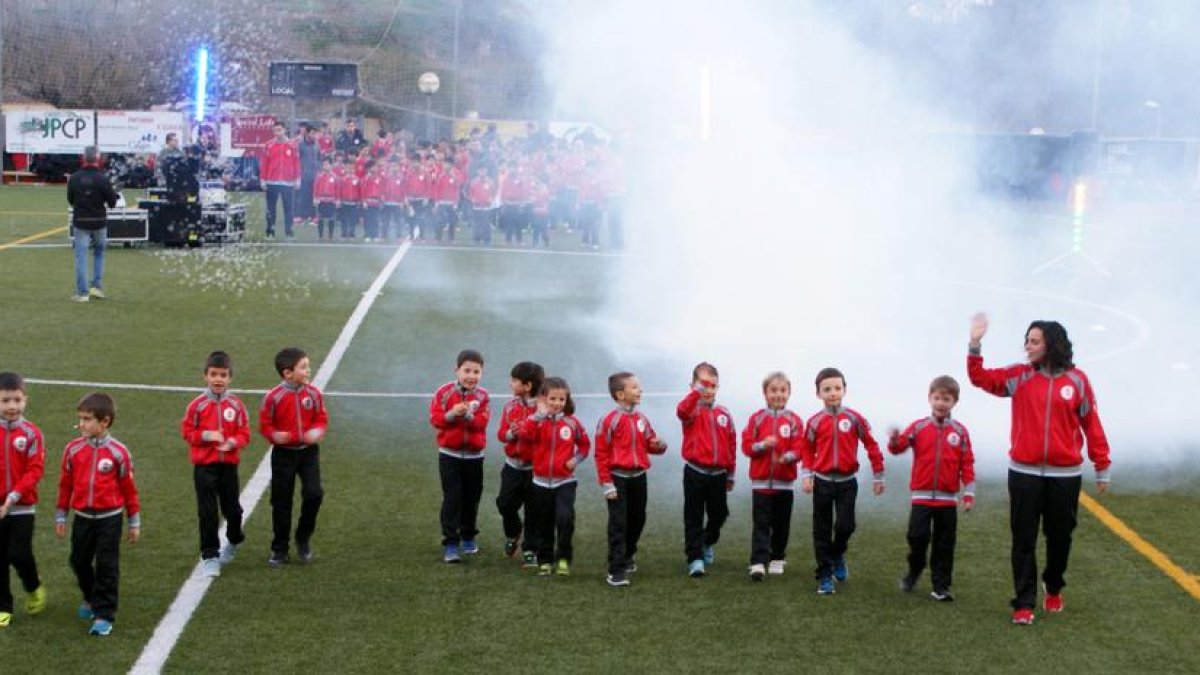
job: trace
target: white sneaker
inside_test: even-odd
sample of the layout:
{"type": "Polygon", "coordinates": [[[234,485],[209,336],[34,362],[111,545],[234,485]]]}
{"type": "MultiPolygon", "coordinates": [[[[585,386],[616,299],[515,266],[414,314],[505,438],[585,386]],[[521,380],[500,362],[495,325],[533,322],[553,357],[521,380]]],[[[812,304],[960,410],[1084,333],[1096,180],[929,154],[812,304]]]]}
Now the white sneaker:
{"type": "Polygon", "coordinates": [[[201,565],[204,576],[211,578],[219,577],[221,573],[221,565],[218,558],[203,559],[201,565]]]}
{"type": "Polygon", "coordinates": [[[235,558],[239,545],[227,543],[220,550],[218,560],[221,565],[225,565],[231,563],[235,558]]]}
{"type": "Polygon", "coordinates": [[[773,576],[784,575],[786,565],[787,564],[785,560],[773,560],[769,562],[768,573],[773,576]]]}
{"type": "Polygon", "coordinates": [[[757,581],[762,581],[765,577],[766,572],[763,564],[759,563],[750,565],[749,570],[749,574],[752,580],[757,581]]]}

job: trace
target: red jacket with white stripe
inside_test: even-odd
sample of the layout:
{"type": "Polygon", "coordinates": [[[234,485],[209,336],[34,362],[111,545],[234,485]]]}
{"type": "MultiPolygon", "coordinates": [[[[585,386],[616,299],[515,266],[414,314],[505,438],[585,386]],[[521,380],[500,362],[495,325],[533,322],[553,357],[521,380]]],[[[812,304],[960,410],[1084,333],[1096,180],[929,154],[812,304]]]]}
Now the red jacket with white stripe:
{"type": "Polygon", "coordinates": [[[1088,455],[1095,468],[1097,482],[1107,482],[1111,462],[1108,442],[1098,414],[1094,393],[1085,374],[1077,368],[1051,374],[1028,364],[1019,364],[997,369],[985,368],[979,350],[974,350],[967,360],[969,378],[972,384],[994,395],[1012,398],[1012,414],[1010,437],[1010,468],[1020,473],[1052,477],[1068,477],[1082,474],[1082,449],[1086,438],[1088,455]]]}
{"type": "Polygon", "coordinates": [[[182,437],[189,444],[191,463],[195,465],[222,464],[237,464],[240,460],[240,450],[248,445],[250,440],[250,426],[247,408],[239,398],[231,394],[216,395],[209,389],[203,394],[195,398],[188,406],[181,424],[182,437]],[[225,440],[221,442],[204,439],[205,432],[220,432],[225,440]],[[227,444],[232,441],[232,448],[227,444]]]}
{"type": "Polygon", "coordinates": [[[346,172],[337,179],[337,196],[338,200],[341,204],[356,205],[361,202],[361,192],[360,190],[361,180],[357,175],[352,172],[346,172]]]}
{"type": "Polygon", "coordinates": [[[437,430],[436,441],[440,453],[462,459],[481,459],[486,443],[486,430],[490,416],[489,397],[486,390],[479,386],[469,390],[462,387],[456,382],[450,382],[443,385],[434,393],[430,406],[430,423],[437,430]],[[450,412],[459,402],[467,402],[472,409],[460,417],[450,412]]]}
{"type": "Polygon", "coordinates": [[[702,402],[700,392],[694,387],[677,406],[677,417],[681,420],[683,429],[682,457],[693,468],[710,475],[725,472],[727,481],[733,482],[735,475],[737,447],[737,434],[732,416],[725,407],[718,405],[707,405],[702,402]]]}
{"type": "Polygon", "coordinates": [[[370,174],[362,178],[360,184],[360,195],[363,205],[367,207],[380,207],[383,201],[384,179],[377,174],[370,174]]]}
{"type": "Polygon", "coordinates": [[[806,426],[805,456],[803,466],[805,477],[814,474],[824,479],[839,481],[852,479],[859,469],[858,448],[860,441],[866,449],[873,473],[875,482],[882,482],[884,470],[883,457],[878,445],[871,433],[869,424],[861,414],[845,406],[834,410],[824,409],[810,417],[806,426]]]}
{"type": "Polygon", "coordinates": [[[520,427],[525,420],[535,414],[537,409],[536,398],[527,399],[513,398],[508,401],[503,408],[500,422],[497,431],[497,439],[504,444],[504,450],[506,457],[506,463],[514,468],[525,470],[532,469],[533,453],[533,446],[527,441],[521,440],[519,436],[520,427]]]}
{"type": "Polygon", "coordinates": [[[468,198],[471,203],[473,209],[480,210],[487,210],[493,208],[496,196],[496,186],[494,181],[488,176],[479,176],[470,181],[468,188],[468,198]]]}
{"type": "Polygon", "coordinates": [[[65,523],[68,510],[74,510],[77,515],[87,518],[105,517],[125,512],[128,517],[130,529],[140,527],[140,503],[135,483],[132,457],[124,445],[109,435],[99,438],[79,437],[69,442],[64,450],[60,475],[55,518],[57,523],[65,523]]]}
{"type": "Polygon", "coordinates": [[[456,205],[460,198],[463,185],[465,179],[460,169],[454,167],[450,167],[439,174],[435,185],[436,201],[440,204],[447,204],[456,205]]]}
{"type": "Polygon", "coordinates": [[[750,476],[753,492],[772,492],[792,489],[804,451],[804,422],[798,415],[787,409],[777,410],[763,408],[751,416],[742,434],[742,452],[750,458],[750,476]],[[763,441],[773,436],[776,441],[773,448],[767,448],[763,441]]]}
{"type": "Polygon", "coordinates": [[[9,513],[14,515],[34,512],[38,497],[38,484],[44,473],[44,462],[45,454],[43,437],[39,427],[21,417],[14,421],[0,419],[0,451],[3,455],[0,459],[0,485],[3,489],[0,500],[7,499],[10,505],[9,513]]]}
{"type": "Polygon", "coordinates": [[[607,413],[598,423],[595,434],[595,457],[598,479],[606,494],[615,489],[613,485],[613,475],[628,477],[639,476],[651,467],[650,454],[663,454],[667,448],[655,449],[652,444],[659,439],[647,417],[639,411],[619,407],[607,413]]]}
{"type": "Polygon", "coordinates": [[[942,421],[930,416],[913,422],[902,432],[888,441],[888,451],[898,456],[911,447],[914,455],[910,483],[912,503],[928,506],[955,506],[960,488],[965,500],[974,500],[974,458],[968,431],[961,423],[948,417],[942,421]]]}
{"type": "Polygon", "coordinates": [[[519,434],[520,439],[529,442],[533,449],[533,482],[539,486],[551,488],[577,481],[574,471],[588,455],[591,448],[591,442],[583,426],[575,416],[563,414],[547,415],[536,413],[523,421],[519,434]],[[571,459],[575,462],[574,466],[567,466],[571,459]]]}
{"type": "Polygon", "coordinates": [[[259,433],[278,449],[283,448],[295,449],[309,445],[304,439],[308,432],[317,429],[328,431],[328,417],[323,401],[323,396],[319,389],[311,384],[295,385],[283,381],[267,393],[262,400],[259,413],[259,433]],[[272,437],[275,432],[282,432],[288,434],[288,441],[277,445],[272,437]]]}
{"type": "Polygon", "coordinates": [[[338,197],[338,177],[332,172],[321,171],[314,180],[313,195],[316,203],[333,203],[337,201],[338,197]]]}
{"type": "Polygon", "coordinates": [[[385,204],[392,205],[399,205],[404,203],[406,198],[405,174],[402,169],[396,168],[384,175],[383,194],[383,200],[385,204]]]}
{"type": "Polygon", "coordinates": [[[299,155],[296,143],[292,141],[281,141],[271,140],[265,144],[261,150],[260,159],[260,178],[264,184],[281,184],[298,186],[301,175],[299,155]]]}

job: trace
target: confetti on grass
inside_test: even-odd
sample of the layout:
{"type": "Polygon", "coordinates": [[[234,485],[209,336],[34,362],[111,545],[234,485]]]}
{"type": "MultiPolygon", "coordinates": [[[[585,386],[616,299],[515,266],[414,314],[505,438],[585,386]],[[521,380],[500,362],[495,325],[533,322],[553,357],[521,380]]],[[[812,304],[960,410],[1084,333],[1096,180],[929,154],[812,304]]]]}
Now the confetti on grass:
{"type": "Polygon", "coordinates": [[[267,296],[274,300],[283,299],[307,299],[311,297],[313,283],[328,285],[331,281],[328,265],[298,270],[281,258],[281,250],[268,246],[248,244],[242,245],[192,249],[167,249],[154,252],[159,263],[160,273],[167,278],[175,278],[181,286],[205,293],[214,292],[238,298],[251,294],[267,296]]]}

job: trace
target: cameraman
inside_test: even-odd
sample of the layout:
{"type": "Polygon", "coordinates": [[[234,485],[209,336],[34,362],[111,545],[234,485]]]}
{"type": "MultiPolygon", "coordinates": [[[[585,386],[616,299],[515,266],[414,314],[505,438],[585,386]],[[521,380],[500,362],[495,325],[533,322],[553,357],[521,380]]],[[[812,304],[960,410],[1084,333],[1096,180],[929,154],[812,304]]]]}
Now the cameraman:
{"type": "Polygon", "coordinates": [[[76,285],[76,293],[72,299],[77,302],[88,302],[91,298],[102,299],[106,297],[103,290],[102,281],[107,234],[107,208],[116,207],[118,196],[103,169],[100,156],[95,146],[88,146],[84,152],[81,169],[72,175],[67,185],[67,199],[73,210],[72,222],[76,285]],[[87,282],[87,250],[90,244],[93,251],[93,273],[90,288],[87,282]]]}

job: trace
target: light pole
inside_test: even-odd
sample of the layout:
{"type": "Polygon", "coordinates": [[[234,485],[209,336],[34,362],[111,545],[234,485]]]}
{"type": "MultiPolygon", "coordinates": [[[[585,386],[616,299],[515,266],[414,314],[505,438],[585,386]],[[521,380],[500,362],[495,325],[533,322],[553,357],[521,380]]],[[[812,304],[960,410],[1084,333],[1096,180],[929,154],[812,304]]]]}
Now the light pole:
{"type": "Polygon", "coordinates": [[[1157,100],[1151,99],[1144,102],[1145,107],[1154,111],[1156,116],[1155,137],[1157,139],[1162,137],[1162,108],[1160,104],[1157,100]]]}
{"type": "Polygon", "coordinates": [[[440,87],[440,80],[437,74],[430,71],[421,74],[418,79],[418,87],[420,92],[426,95],[426,136],[428,141],[432,142],[436,141],[434,127],[434,121],[432,111],[432,96],[437,92],[440,87]]]}

